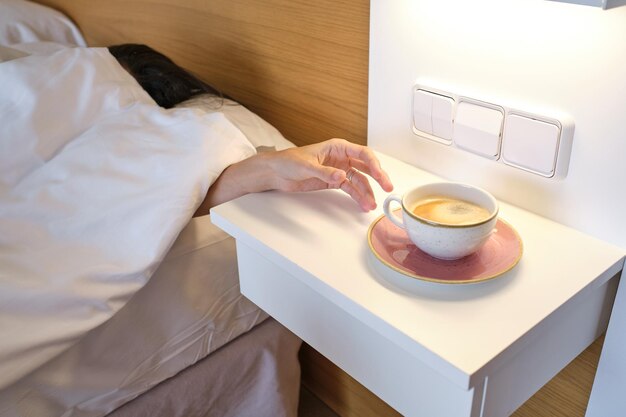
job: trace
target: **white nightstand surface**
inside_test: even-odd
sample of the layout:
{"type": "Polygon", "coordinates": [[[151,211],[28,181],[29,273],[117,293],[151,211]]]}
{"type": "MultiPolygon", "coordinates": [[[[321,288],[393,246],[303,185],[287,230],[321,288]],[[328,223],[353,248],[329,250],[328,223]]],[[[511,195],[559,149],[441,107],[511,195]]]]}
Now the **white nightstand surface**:
{"type": "MultiPolygon", "coordinates": [[[[580,299],[606,282],[623,268],[624,250],[501,201],[500,216],[515,228],[523,239],[524,253],[518,265],[499,279],[466,286],[426,284],[424,291],[410,293],[393,286],[377,274],[368,263],[369,250],[366,235],[370,223],[382,214],[382,202],[387,194],[374,185],[379,208],[364,214],[349,197],[338,191],[290,194],[275,192],[248,195],[212,209],[212,221],[244,244],[310,287],[333,303],[460,386],[468,390],[532,341],[539,326],[556,310],[571,300],[580,299]]],[[[442,180],[433,175],[384,155],[378,156],[396,186],[394,192],[401,193],[415,185],[442,180]]]]}

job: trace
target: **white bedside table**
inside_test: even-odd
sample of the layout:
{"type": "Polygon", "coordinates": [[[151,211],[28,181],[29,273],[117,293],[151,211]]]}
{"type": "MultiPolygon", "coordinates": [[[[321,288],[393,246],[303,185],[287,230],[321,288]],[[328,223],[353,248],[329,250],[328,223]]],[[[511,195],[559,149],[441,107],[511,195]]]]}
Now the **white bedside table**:
{"type": "MultiPolygon", "coordinates": [[[[516,267],[498,279],[475,285],[417,285],[415,291],[405,291],[385,280],[369,264],[369,249],[366,235],[370,223],[382,214],[381,204],[387,194],[375,187],[379,209],[363,214],[355,203],[338,191],[291,194],[273,192],[248,195],[212,209],[212,221],[236,238],[242,293],[402,414],[409,416],[438,417],[500,417],[509,415],[591,343],[605,329],[619,276],[624,266],[624,250],[502,202],[500,216],[516,228],[524,243],[524,255],[516,267]]],[[[418,184],[441,180],[432,175],[384,155],[378,155],[399,193],[418,184]]]]}

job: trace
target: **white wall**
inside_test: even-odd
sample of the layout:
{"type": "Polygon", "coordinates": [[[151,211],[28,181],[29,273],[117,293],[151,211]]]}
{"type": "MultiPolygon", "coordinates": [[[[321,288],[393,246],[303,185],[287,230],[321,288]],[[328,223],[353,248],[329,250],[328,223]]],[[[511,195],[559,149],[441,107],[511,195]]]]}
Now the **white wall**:
{"type": "Polygon", "coordinates": [[[622,247],[626,247],[626,79],[626,7],[604,10],[591,7],[540,0],[371,0],[369,119],[368,143],[374,148],[448,179],[472,183],[488,189],[498,198],[575,228],[622,247]],[[547,179],[415,136],[411,130],[411,107],[412,87],[418,79],[448,91],[528,111],[543,107],[557,109],[573,117],[575,124],[574,140],[568,176],[562,180],[547,179]]]}

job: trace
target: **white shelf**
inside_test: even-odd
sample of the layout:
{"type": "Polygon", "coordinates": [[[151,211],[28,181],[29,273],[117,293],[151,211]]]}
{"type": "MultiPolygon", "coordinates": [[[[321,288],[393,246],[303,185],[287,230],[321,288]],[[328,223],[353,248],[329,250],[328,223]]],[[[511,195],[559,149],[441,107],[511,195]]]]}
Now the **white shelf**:
{"type": "MultiPolygon", "coordinates": [[[[486,386],[486,377],[507,373],[501,370],[534,349],[528,346],[541,347],[541,338],[548,340],[557,325],[566,329],[576,315],[575,311],[585,311],[590,318],[582,318],[581,328],[596,329],[590,334],[578,335],[572,327],[571,349],[534,374],[535,381],[526,390],[538,388],[563,366],[606,325],[606,319],[594,318],[594,312],[605,309],[604,303],[615,290],[605,284],[623,268],[624,250],[505,203],[501,202],[500,216],[516,228],[524,243],[524,255],[516,267],[501,278],[478,285],[446,287],[409,293],[394,287],[376,274],[367,263],[368,249],[366,235],[369,224],[382,213],[381,204],[387,194],[375,186],[379,208],[369,213],[362,213],[357,205],[339,191],[292,194],[273,192],[249,195],[214,208],[212,212],[212,221],[237,239],[238,245],[251,253],[250,261],[262,258],[277,268],[275,272],[304,284],[310,295],[336,307],[335,317],[345,314],[379,336],[391,346],[397,347],[462,390],[476,390],[475,395],[486,386]]],[[[442,179],[379,153],[382,164],[400,193],[413,186],[442,179]]],[[[307,325],[297,320],[288,326],[297,334],[312,334],[320,345],[328,345],[329,333],[318,337],[306,327],[314,326],[308,317],[307,325]]],[[[241,274],[242,286],[245,279],[254,280],[254,268],[247,265],[241,274]]],[[[272,294],[275,299],[259,305],[270,312],[281,299],[272,294]]],[[[245,294],[254,301],[257,296],[270,297],[255,286],[254,294],[245,294]]],[[[516,406],[530,394],[524,392],[510,401],[516,406]]],[[[400,409],[409,402],[386,400],[400,409]]],[[[376,386],[364,376],[361,381],[367,386],[376,386]]],[[[280,292],[281,288],[268,287],[267,292],[280,292]]],[[[358,373],[357,365],[345,366],[358,373]]],[[[494,405],[493,416],[502,411],[494,405]]],[[[287,321],[288,311],[281,310],[287,321]]],[[[394,359],[380,357],[383,362],[394,359]]]]}

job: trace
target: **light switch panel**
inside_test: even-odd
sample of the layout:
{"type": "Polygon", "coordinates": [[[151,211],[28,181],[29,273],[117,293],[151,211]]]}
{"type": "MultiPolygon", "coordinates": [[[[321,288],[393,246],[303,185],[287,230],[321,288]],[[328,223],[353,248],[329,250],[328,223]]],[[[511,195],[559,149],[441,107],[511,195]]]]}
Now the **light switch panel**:
{"type": "Polygon", "coordinates": [[[506,118],[502,148],[503,162],[510,165],[551,178],[555,174],[557,158],[559,149],[559,142],[561,130],[559,125],[550,122],[515,114],[509,114],[506,118]]]}
{"type": "Polygon", "coordinates": [[[489,101],[473,96],[462,95],[440,87],[434,87],[428,82],[418,82],[413,87],[413,133],[423,138],[466,151],[511,167],[552,179],[563,178],[567,175],[574,134],[574,122],[572,118],[559,110],[541,107],[527,109],[515,108],[506,105],[506,100],[501,101],[492,96],[489,101]]]}
{"type": "Polygon", "coordinates": [[[485,103],[462,101],[458,105],[454,124],[453,141],[456,146],[479,155],[492,159],[498,159],[500,148],[501,133],[504,116],[504,110],[499,107],[485,103]]]}

